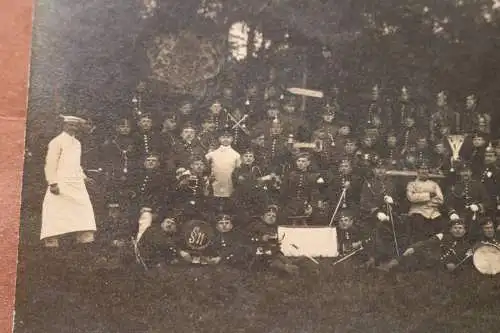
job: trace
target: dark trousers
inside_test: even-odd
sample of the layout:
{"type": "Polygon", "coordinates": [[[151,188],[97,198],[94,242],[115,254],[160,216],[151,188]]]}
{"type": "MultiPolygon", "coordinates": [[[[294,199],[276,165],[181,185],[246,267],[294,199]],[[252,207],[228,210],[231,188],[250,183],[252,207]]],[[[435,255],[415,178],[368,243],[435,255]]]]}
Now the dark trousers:
{"type": "Polygon", "coordinates": [[[410,244],[425,240],[438,233],[447,231],[446,220],[441,216],[434,219],[428,219],[423,216],[419,214],[414,214],[409,216],[409,236],[410,244]]]}

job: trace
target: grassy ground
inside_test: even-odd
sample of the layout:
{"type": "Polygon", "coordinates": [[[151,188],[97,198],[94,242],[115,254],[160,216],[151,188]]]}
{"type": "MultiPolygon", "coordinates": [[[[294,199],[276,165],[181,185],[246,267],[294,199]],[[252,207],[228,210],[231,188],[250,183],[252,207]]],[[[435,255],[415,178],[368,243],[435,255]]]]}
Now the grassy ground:
{"type": "Polygon", "coordinates": [[[140,270],[132,268],[110,271],[87,272],[72,261],[71,254],[63,253],[56,255],[44,252],[37,244],[36,237],[37,214],[24,213],[23,241],[20,247],[18,290],[16,302],[16,333],[114,332],[119,333],[133,332],[146,333],[175,332],[253,333],[308,332],[343,333],[354,332],[496,332],[500,326],[498,311],[500,299],[499,279],[481,276],[470,267],[454,274],[438,271],[403,272],[386,274],[356,268],[355,260],[332,267],[331,260],[322,260],[319,266],[307,261],[299,277],[285,277],[269,272],[249,272],[222,266],[214,267],[172,267],[167,275],[160,277],[148,277],[140,270]]]}

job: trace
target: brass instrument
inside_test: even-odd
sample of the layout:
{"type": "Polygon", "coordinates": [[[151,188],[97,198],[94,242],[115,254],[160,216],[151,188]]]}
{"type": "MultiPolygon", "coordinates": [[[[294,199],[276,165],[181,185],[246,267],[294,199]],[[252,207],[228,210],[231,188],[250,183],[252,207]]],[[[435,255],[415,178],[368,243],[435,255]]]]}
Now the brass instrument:
{"type": "Polygon", "coordinates": [[[291,146],[295,149],[311,149],[315,151],[316,152],[321,152],[323,149],[323,141],[319,139],[318,139],[314,141],[309,143],[310,142],[294,142],[291,146]]]}

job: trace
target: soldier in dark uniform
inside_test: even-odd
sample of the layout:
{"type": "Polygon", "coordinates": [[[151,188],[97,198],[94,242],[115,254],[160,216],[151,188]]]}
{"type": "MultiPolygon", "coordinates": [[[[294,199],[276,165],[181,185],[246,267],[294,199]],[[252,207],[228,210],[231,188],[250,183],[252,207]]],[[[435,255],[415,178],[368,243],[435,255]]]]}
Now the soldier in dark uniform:
{"type": "Polygon", "coordinates": [[[469,235],[471,239],[475,240],[478,236],[479,230],[477,221],[481,215],[485,214],[490,204],[490,199],[485,187],[480,181],[473,178],[471,169],[469,165],[464,164],[459,172],[459,177],[456,183],[449,188],[445,196],[445,206],[448,210],[448,216],[453,220],[461,218],[465,220],[468,224],[469,235]]]}
{"type": "Polygon", "coordinates": [[[248,232],[255,247],[255,256],[253,261],[251,264],[251,268],[259,270],[270,268],[279,271],[285,272],[291,274],[297,274],[299,270],[299,267],[293,264],[288,258],[284,256],[280,249],[280,242],[277,231],[278,207],[274,205],[269,205],[264,211],[257,220],[249,225],[248,232]]]}
{"type": "Polygon", "coordinates": [[[484,160],[484,156],[485,152],[488,142],[488,138],[483,134],[476,131],[472,136],[466,137],[464,142],[460,151],[460,156],[462,160],[468,162],[472,169],[474,174],[478,174],[482,168],[484,160]]]}
{"type": "Polygon", "coordinates": [[[284,135],[289,135],[284,130],[283,124],[280,119],[280,115],[279,104],[274,101],[267,103],[266,107],[267,107],[266,113],[267,117],[257,123],[254,127],[253,132],[258,133],[258,134],[267,136],[271,133],[271,128],[276,126],[276,124],[280,124],[280,126],[284,135]]]}
{"type": "Polygon", "coordinates": [[[448,144],[441,140],[435,142],[433,147],[432,158],[430,159],[433,172],[447,175],[450,171],[451,167],[451,152],[448,147],[448,144]]]}
{"type": "Polygon", "coordinates": [[[106,186],[107,199],[106,200],[107,204],[119,204],[120,208],[127,209],[129,203],[124,192],[126,183],[130,172],[141,166],[133,165],[137,160],[137,151],[133,150],[137,148],[134,144],[134,140],[131,134],[131,121],[127,118],[122,118],[117,121],[115,128],[115,135],[104,142],[101,148],[101,156],[100,160],[103,161],[103,170],[106,176],[107,183],[106,186]]]}
{"type": "Polygon", "coordinates": [[[279,118],[286,133],[291,134],[299,141],[303,142],[309,140],[311,135],[308,122],[304,119],[303,115],[297,114],[299,107],[299,98],[295,95],[289,93],[285,91],[280,98],[281,102],[281,109],[283,110],[280,114],[279,118]]]}
{"type": "Polygon", "coordinates": [[[399,136],[398,140],[401,144],[401,149],[400,153],[404,159],[409,153],[410,154],[414,153],[416,146],[416,140],[418,135],[414,115],[408,114],[404,120],[403,128],[399,136]]]}
{"type": "Polygon", "coordinates": [[[209,112],[207,116],[212,120],[214,127],[214,131],[217,132],[225,129],[228,123],[227,118],[226,112],[231,112],[232,108],[232,104],[222,104],[220,99],[216,99],[209,107],[209,112]]]}
{"type": "Polygon", "coordinates": [[[268,203],[268,191],[277,190],[273,188],[274,182],[271,175],[264,174],[260,167],[255,162],[255,157],[252,149],[245,149],[242,155],[242,164],[233,173],[233,183],[235,187],[235,191],[233,195],[234,200],[239,211],[244,212],[249,215],[253,216],[261,212],[263,207],[267,207],[268,203]]]}
{"type": "Polygon", "coordinates": [[[497,215],[497,208],[500,203],[500,169],[496,166],[497,157],[495,151],[490,144],[486,149],[484,157],[484,163],[482,167],[477,174],[473,175],[476,179],[479,179],[484,186],[489,196],[491,204],[487,210],[487,214],[494,219],[497,215]]]}
{"type": "Polygon", "coordinates": [[[328,182],[329,196],[329,201],[334,207],[339,202],[341,194],[345,189],[345,197],[340,201],[341,207],[353,207],[359,204],[362,181],[356,173],[352,163],[349,159],[344,159],[338,164],[336,172],[330,175],[328,182]]]}
{"type": "Polygon", "coordinates": [[[149,154],[153,152],[160,152],[161,144],[159,135],[155,132],[154,125],[153,116],[149,113],[142,113],[138,116],[137,123],[137,131],[134,135],[134,143],[135,147],[134,150],[138,153],[135,156],[139,158],[138,164],[140,163],[140,159],[149,154]]]}
{"type": "Polygon", "coordinates": [[[498,233],[498,231],[495,227],[494,220],[489,217],[484,217],[480,220],[481,232],[481,238],[480,236],[479,241],[475,246],[475,247],[479,246],[483,244],[491,244],[496,246],[500,248],[500,241],[498,233]]]}
{"type": "Polygon", "coordinates": [[[216,256],[221,258],[221,263],[241,268],[246,268],[251,262],[254,256],[253,249],[251,245],[250,240],[240,229],[234,227],[232,215],[221,213],[216,216],[215,221],[215,227],[216,231],[212,246],[213,251],[216,253],[216,256]]]}
{"type": "Polygon", "coordinates": [[[141,238],[137,244],[137,258],[146,269],[155,271],[159,274],[163,275],[167,273],[165,266],[178,263],[178,249],[181,242],[177,222],[174,218],[166,217],[159,222],[154,223],[143,233],[141,238]]]}
{"type": "Polygon", "coordinates": [[[217,134],[216,128],[216,124],[212,116],[207,116],[201,120],[201,130],[198,136],[199,141],[204,150],[208,152],[212,151],[218,148],[219,144],[217,134]]]}
{"type": "Polygon", "coordinates": [[[206,220],[209,216],[209,211],[208,198],[211,193],[211,181],[207,173],[205,159],[201,156],[193,156],[190,161],[190,168],[188,169],[182,168],[178,170],[177,181],[175,192],[175,206],[176,216],[180,216],[180,220],[199,219],[206,220]]]}
{"type": "Polygon", "coordinates": [[[338,103],[334,100],[332,104],[327,104],[323,109],[321,116],[322,117],[317,127],[317,130],[321,130],[325,135],[324,141],[324,145],[329,145],[336,144],[335,140],[339,129],[340,125],[335,118],[338,111],[338,103]]]}
{"type": "Polygon", "coordinates": [[[383,162],[388,169],[399,169],[401,165],[401,154],[400,156],[401,149],[399,146],[398,138],[394,131],[390,131],[386,136],[385,140],[378,149],[380,155],[383,162]]]}
{"type": "Polygon", "coordinates": [[[301,153],[296,158],[296,168],[285,175],[283,181],[281,188],[281,202],[283,205],[287,219],[291,220],[293,224],[306,224],[310,219],[314,211],[323,206],[324,200],[320,194],[320,187],[325,186],[325,181],[318,172],[311,172],[309,169],[311,162],[309,153],[301,153]],[[301,218],[296,220],[293,218],[301,216],[301,218]]]}
{"type": "Polygon", "coordinates": [[[359,249],[364,245],[363,239],[362,232],[360,232],[359,227],[354,223],[355,219],[355,214],[350,210],[346,208],[341,209],[336,217],[337,221],[337,243],[339,256],[345,256],[350,254],[354,251],[359,249]]]}
{"type": "Polygon", "coordinates": [[[169,112],[165,114],[161,132],[160,133],[160,138],[162,149],[162,155],[168,156],[171,148],[175,145],[178,140],[179,133],[178,132],[178,128],[177,115],[173,112],[169,112]]]}
{"type": "Polygon", "coordinates": [[[191,159],[194,156],[198,156],[203,155],[206,153],[204,148],[201,145],[197,136],[196,128],[194,126],[191,122],[186,122],[181,126],[180,140],[172,147],[172,151],[169,158],[169,169],[172,171],[176,170],[181,167],[188,167],[191,159]]]}
{"type": "Polygon", "coordinates": [[[344,119],[339,119],[339,129],[337,133],[335,145],[339,148],[338,153],[342,154],[342,152],[345,146],[345,144],[347,140],[351,140],[353,139],[352,132],[352,127],[351,122],[348,121],[344,119]]]}
{"type": "Polygon", "coordinates": [[[271,126],[268,133],[264,133],[263,141],[261,136],[259,140],[257,140],[256,151],[256,158],[260,166],[264,169],[266,174],[273,173],[282,176],[289,167],[289,163],[291,155],[291,151],[289,148],[289,142],[283,131],[282,124],[278,121],[274,121],[271,126]]]}
{"type": "Polygon", "coordinates": [[[335,157],[337,153],[338,149],[335,145],[335,141],[329,137],[329,135],[324,128],[319,128],[313,132],[312,141],[315,142],[321,142],[321,150],[314,150],[314,158],[315,164],[319,170],[324,171],[328,170],[331,165],[335,163],[335,157]]]}
{"type": "Polygon", "coordinates": [[[169,192],[160,168],[160,155],[154,152],[144,156],[143,167],[135,169],[131,174],[128,180],[129,185],[126,187],[132,191],[129,191],[131,198],[131,218],[132,224],[131,228],[142,232],[153,222],[152,219],[160,213],[165,204],[168,200],[167,196],[169,192]],[[133,223],[139,219],[139,228],[133,223]]]}
{"type": "Polygon", "coordinates": [[[425,161],[431,161],[432,157],[427,131],[421,130],[419,130],[416,139],[415,149],[416,165],[419,165],[425,161]]]}
{"type": "Polygon", "coordinates": [[[375,138],[371,135],[365,134],[361,141],[361,147],[357,150],[358,157],[357,161],[360,173],[360,176],[365,177],[371,172],[371,168],[374,163],[380,159],[377,151],[376,146],[375,138]]]}
{"type": "Polygon", "coordinates": [[[404,245],[408,242],[405,228],[401,223],[398,217],[398,210],[394,208],[399,206],[396,185],[393,179],[385,175],[387,170],[384,164],[380,161],[374,165],[373,176],[364,180],[361,191],[360,206],[361,215],[366,218],[360,221],[364,232],[364,237],[371,237],[372,241],[370,244],[370,261],[366,263],[368,266],[377,265],[397,255],[396,249],[401,250],[404,245]]]}
{"type": "Polygon", "coordinates": [[[181,102],[177,111],[177,115],[179,127],[181,130],[185,125],[185,123],[193,121],[195,116],[194,111],[195,108],[193,104],[190,100],[185,100],[181,102]]]}
{"type": "Polygon", "coordinates": [[[393,260],[380,268],[387,270],[401,264],[408,268],[423,264],[429,268],[443,265],[449,271],[454,271],[463,261],[472,254],[471,246],[466,236],[466,224],[462,219],[451,221],[449,232],[436,234],[427,240],[416,243],[412,245],[404,252],[402,257],[393,260]]]}

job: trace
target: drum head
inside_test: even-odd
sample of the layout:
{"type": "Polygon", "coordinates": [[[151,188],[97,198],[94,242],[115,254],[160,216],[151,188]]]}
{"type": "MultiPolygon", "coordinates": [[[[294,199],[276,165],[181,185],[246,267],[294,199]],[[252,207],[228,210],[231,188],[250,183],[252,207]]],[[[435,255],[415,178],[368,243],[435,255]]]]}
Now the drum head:
{"type": "Polygon", "coordinates": [[[500,273],[500,248],[494,245],[488,244],[483,244],[475,250],[473,257],[473,263],[475,267],[480,273],[488,275],[495,275],[500,273]]]}
{"type": "Polygon", "coordinates": [[[214,231],[212,227],[209,223],[199,220],[190,220],[183,225],[182,232],[183,238],[188,249],[198,251],[206,249],[212,242],[214,238],[214,231]]]}

